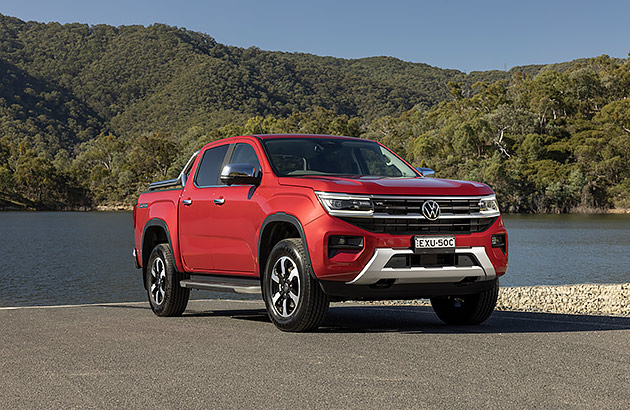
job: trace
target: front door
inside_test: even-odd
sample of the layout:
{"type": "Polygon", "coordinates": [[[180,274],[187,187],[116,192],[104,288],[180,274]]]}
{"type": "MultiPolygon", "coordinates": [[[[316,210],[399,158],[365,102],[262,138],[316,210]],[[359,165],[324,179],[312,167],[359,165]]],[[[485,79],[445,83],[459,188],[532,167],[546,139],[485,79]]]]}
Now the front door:
{"type": "Polygon", "coordinates": [[[178,207],[179,225],[179,236],[180,250],[186,270],[203,271],[210,271],[214,268],[213,257],[213,239],[216,228],[214,211],[215,207],[216,189],[220,187],[219,173],[223,166],[229,145],[226,144],[208,149],[201,153],[201,158],[197,170],[192,179],[187,182],[180,200],[181,202],[178,207]]]}
{"type": "MultiPolygon", "coordinates": [[[[214,234],[212,249],[214,270],[229,273],[237,273],[253,275],[256,269],[256,260],[258,241],[258,234],[264,215],[257,199],[257,193],[258,187],[254,185],[233,185],[214,188],[217,201],[213,206],[214,234]]],[[[261,167],[254,147],[247,143],[237,143],[228,163],[233,164],[250,164],[260,173],[261,167]]]]}

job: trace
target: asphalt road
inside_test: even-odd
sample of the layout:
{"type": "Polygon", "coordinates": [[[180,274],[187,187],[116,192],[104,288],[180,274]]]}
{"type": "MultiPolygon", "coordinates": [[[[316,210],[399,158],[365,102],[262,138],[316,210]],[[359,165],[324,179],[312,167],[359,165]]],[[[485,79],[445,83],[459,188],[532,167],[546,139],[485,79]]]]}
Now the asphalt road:
{"type": "Polygon", "coordinates": [[[0,309],[0,408],[270,408],[548,408],[561,407],[628,408],[630,404],[630,318],[622,318],[506,312],[497,312],[483,325],[474,328],[443,326],[429,308],[333,304],[324,325],[318,332],[303,334],[280,333],[268,320],[261,301],[192,301],[183,318],[158,318],[142,303],[73,307],[0,309]]]}

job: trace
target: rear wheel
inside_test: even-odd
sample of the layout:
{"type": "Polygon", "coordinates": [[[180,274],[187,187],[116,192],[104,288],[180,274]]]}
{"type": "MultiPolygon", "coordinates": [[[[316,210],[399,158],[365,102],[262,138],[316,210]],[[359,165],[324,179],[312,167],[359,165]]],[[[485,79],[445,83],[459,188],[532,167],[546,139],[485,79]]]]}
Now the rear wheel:
{"type": "Polygon", "coordinates": [[[313,277],[311,268],[301,239],[291,238],[280,241],[272,250],[267,261],[263,282],[263,294],[268,314],[271,320],[280,330],[298,332],[316,329],[322,322],[329,306],[329,297],[324,294],[319,285],[313,277]]]}
{"type": "Polygon", "coordinates": [[[185,310],[189,299],[190,289],[180,287],[180,275],[175,268],[172,254],[170,248],[167,244],[157,244],[150,254],[147,268],[148,270],[146,277],[148,298],[152,309],[155,314],[159,316],[180,316],[185,310]]]}
{"type": "Polygon", "coordinates": [[[447,324],[452,325],[474,325],[479,324],[488,319],[493,312],[497,302],[499,285],[497,280],[494,287],[490,289],[477,294],[431,298],[431,303],[435,312],[440,319],[447,324]]]}

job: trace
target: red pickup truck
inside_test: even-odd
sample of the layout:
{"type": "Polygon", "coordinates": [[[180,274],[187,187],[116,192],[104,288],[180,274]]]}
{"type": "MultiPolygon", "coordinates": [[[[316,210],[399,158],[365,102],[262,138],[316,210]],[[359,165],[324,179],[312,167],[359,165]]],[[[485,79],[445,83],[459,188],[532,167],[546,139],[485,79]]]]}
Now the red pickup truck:
{"type": "Polygon", "coordinates": [[[255,135],[228,138],[210,143],[193,155],[177,179],[153,183],[147,192],[141,194],[134,208],[135,264],[142,272],[151,307],[158,316],[181,315],[185,310],[191,288],[262,294],[271,321],[283,331],[305,331],[317,328],[324,318],[330,301],[429,298],[438,317],[448,324],[470,325],[484,322],[494,310],[498,293],[498,277],[506,272],[508,260],[508,238],[493,191],[486,184],[426,177],[433,172],[426,168],[415,169],[383,145],[367,140],[347,137],[312,135],[255,135]]]}

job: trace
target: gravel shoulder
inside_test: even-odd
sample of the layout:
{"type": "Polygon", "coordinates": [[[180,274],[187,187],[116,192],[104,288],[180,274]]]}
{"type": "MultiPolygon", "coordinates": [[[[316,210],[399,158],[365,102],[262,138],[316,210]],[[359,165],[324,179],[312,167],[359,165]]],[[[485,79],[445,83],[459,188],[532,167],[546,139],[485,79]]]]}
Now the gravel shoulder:
{"type": "MultiPolygon", "coordinates": [[[[501,287],[497,306],[497,310],[510,311],[539,312],[565,314],[592,315],[619,316],[630,317],[630,283],[624,284],[586,284],[551,286],[514,287],[501,287]]],[[[426,306],[430,305],[429,300],[412,300],[410,301],[394,301],[372,302],[371,303],[391,305],[409,305],[426,306]]]]}
{"type": "Polygon", "coordinates": [[[605,285],[595,284],[582,284],[578,285],[519,287],[510,287],[501,289],[497,309],[502,310],[507,310],[556,313],[625,316],[630,316],[630,284],[609,284],[605,285]]]}

